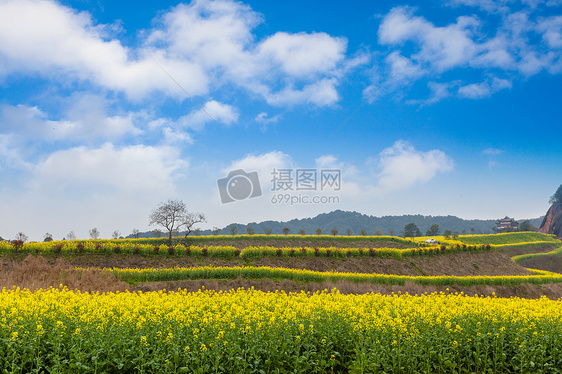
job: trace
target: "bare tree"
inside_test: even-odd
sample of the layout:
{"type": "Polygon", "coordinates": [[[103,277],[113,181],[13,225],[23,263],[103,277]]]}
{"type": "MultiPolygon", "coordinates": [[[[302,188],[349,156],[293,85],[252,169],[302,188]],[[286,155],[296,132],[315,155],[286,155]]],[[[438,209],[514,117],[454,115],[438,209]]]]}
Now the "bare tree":
{"type": "Polygon", "coordinates": [[[360,231],[360,235],[364,236],[368,235],[367,234],[366,230],[362,228],[360,231]]]}
{"type": "Polygon", "coordinates": [[[264,228],[264,234],[267,235],[271,235],[272,233],[272,229],[270,228],[264,228]]]}
{"type": "Polygon", "coordinates": [[[158,208],[154,209],[151,213],[149,217],[150,220],[149,225],[153,225],[155,224],[166,228],[169,234],[169,245],[172,245],[172,235],[175,233],[179,233],[179,229],[183,226],[185,227],[186,231],[185,237],[187,237],[192,231],[194,225],[201,222],[206,222],[206,219],[204,215],[200,213],[191,213],[187,211],[187,207],[183,201],[174,199],[170,199],[164,203],[160,203],[158,208]]]}
{"type": "Polygon", "coordinates": [[[252,227],[248,226],[246,230],[248,235],[252,235],[256,232],[255,231],[252,227]]]}
{"type": "Polygon", "coordinates": [[[215,226],[216,227],[213,227],[212,231],[212,235],[216,235],[215,236],[220,234],[221,230],[221,229],[215,226]]]}
{"type": "Polygon", "coordinates": [[[332,228],[331,230],[331,234],[334,236],[336,236],[338,234],[338,230],[336,228],[332,228]]]}
{"type": "Polygon", "coordinates": [[[283,234],[286,235],[290,232],[290,229],[286,227],[282,229],[283,234]]]}
{"type": "Polygon", "coordinates": [[[28,240],[28,236],[23,233],[24,232],[20,232],[16,235],[16,239],[14,240],[19,240],[23,242],[26,242],[28,240]]]}
{"type": "Polygon", "coordinates": [[[233,225],[233,226],[230,227],[230,234],[234,236],[235,235],[237,234],[237,227],[233,225]]]}
{"type": "Polygon", "coordinates": [[[317,228],[315,231],[317,235],[320,235],[322,233],[322,229],[321,228],[317,228]]]}
{"type": "Polygon", "coordinates": [[[100,233],[97,228],[92,228],[94,229],[89,230],[89,234],[91,239],[98,239],[100,235],[100,233]]]}
{"type": "Polygon", "coordinates": [[[181,226],[185,227],[185,239],[191,233],[195,224],[203,222],[206,222],[206,218],[204,214],[200,213],[190,213],[186,211],[184,215],[181,217],[181,221],[180,228],[181,226]]]}
{"type": "Polygon", "coordinates": [[[172,233],[182,225],[182,217],[186,212],[186,205],[181,200],[169,199],[167,202],[159,204],[158,208],[154,209],[151,213],[149,217],[150,220],[149,225],[153,225],[155,224],[164,227],[168,231],[169,245],[172,245],[172,233]]]}
{"type": "Polygon", "coordinates": [[[74,240],[76,239],[76,235],[74,231],[71,231],[67,234],[66,239],[69,240],[74,240]]]}
{"type": "Polygon", "coordinates": [[[300,229],[298,233],[300,234],[298,235],[305,235],[305,230],[304,229],[300,229]]]}
{"type": "Polygon", "coordinates": [[[346,234],[349,236],[353,235],[351,234],[353,233],[351,228],[349,228],[346,230],[346,234]]]}
{"type": "Polygon", "coordinates": [[[163,232],[159,229],[154,229],[153,232],[154,237],[158,238],[161,237],[162,233],[163,232]]]}
{"type": "Polygon", "coordinates": [[[134,228],[132,231],[132,235],[136,238],[138,239],[139,237],[140,231],[138,229],[134,228]]]}
{"type": "Polygon", "coordinates": [[[119,230],[115,230],[112,234],[112,238],[114,239],[118,239],[119,238],[121,234],[120,234],[119,230]]]}

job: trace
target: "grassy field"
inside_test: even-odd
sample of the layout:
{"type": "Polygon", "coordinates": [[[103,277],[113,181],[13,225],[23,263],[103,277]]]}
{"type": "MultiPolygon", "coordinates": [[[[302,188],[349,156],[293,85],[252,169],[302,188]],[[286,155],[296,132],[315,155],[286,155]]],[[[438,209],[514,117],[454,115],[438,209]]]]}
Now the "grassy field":
{"type": "Polygon", "coordinates": [[[562,257],[562,243],[547,235],[532,233],[518,233],[501,235],[463,236],[442,246],[425,246],[411,240],[383,237],[277,236],[198,237],[169,246],[160,239],[116,240],[28,243],[19,248],[1,243],[0,302],[0,366],[4,372],[124,373],[288,373],[453,373],[559,373],[562,364],[562,320],[559,313],[562,294],[562,272],[548,272],[544,265],[562,257]]]}

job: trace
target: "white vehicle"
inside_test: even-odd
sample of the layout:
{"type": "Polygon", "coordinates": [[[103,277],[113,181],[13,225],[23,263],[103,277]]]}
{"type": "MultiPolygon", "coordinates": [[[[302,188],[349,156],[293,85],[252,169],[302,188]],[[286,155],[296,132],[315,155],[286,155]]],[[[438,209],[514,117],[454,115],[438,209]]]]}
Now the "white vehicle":
{"type": "Polygon", "coordinates": [[[424,242],[426,243],[435,244],[438,242],[432,238],[428,239],[424,242]]]}

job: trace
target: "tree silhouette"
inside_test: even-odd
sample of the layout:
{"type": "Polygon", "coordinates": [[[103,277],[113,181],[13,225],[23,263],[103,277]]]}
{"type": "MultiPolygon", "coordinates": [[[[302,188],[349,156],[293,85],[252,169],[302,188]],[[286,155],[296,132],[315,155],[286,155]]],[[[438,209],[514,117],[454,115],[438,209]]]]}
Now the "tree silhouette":
{"type": "Polygon", "coordinates": [[[551,204],[553,204],[562,203],[562,183],[558,188],[556,192],[550,197],[549,202],[551,204]]]}

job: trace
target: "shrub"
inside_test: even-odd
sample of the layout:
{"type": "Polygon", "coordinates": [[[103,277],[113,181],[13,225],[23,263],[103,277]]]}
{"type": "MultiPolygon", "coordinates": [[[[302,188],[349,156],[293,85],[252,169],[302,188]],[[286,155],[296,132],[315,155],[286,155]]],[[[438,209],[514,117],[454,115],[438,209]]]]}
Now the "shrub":
{"type": "Polygon", "coordinates": [[[168,246],[167,251],[169,255],[174,255],[175,253],[175,247],[173,246],[168,246]]]}
{"type": "Polygon", "coordinates": [[[16,252],[21,249],[23,248],[24,242],[23,240],[15,240],[11,242],[11,244],[16,252]]]}
{"type": "Polygon", "coordinates": [[[139,254],[140,252],[140,247],[137,245],[136,244],[133,248],[133,253],[135,254],[139,254]]]}
{"type": "Polygon", "coordinates": [[[121,246],[118,245],[114,247],[113,250],[115,253],[120,253],[121,251],[121,246]]]}
{"type": "Polygon", "coordinates": [[[160,247],[161,246],[157,245],[153,247],[153,253],[155,253],[155,254],[159,253],[160,249],[160,247]]]}
{"type": "Polygon", "coordinates": [[[78,253],[82,253],[83,252],[85,247],[83,243],[77,243],[76,246],[76,250],[78,253]]]}
{"type": "Polygon", "coordinates": [[[61,253],[62,249],[64,245],[65,244],[60,243],[54,246],[54,252],[57,254],[61,253]]]}

